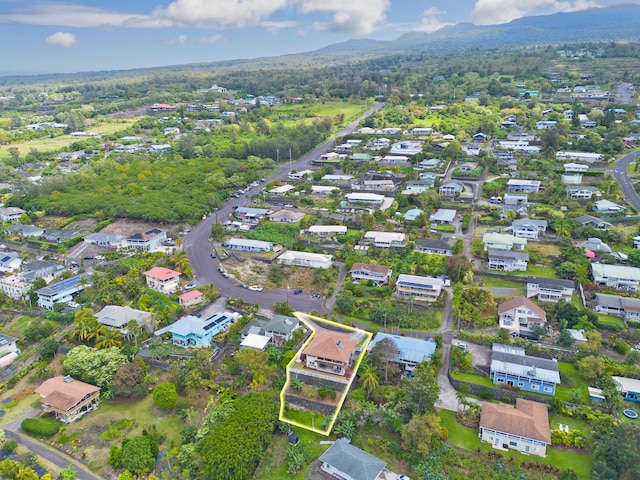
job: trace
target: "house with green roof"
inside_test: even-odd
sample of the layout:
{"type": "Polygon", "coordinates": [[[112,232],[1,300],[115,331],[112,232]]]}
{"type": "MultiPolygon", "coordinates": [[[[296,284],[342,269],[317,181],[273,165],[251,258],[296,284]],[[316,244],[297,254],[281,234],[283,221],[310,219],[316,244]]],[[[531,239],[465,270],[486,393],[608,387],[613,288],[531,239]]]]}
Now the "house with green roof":
{"type": "Polygon", "coordinates": [[[326,451],[319,458],[321,469],[336,478],[348,480],[380,480],[383,472],[386,466],[386,462],[350,444],[348,440],[344,438],[340,438],[326,451]]]}

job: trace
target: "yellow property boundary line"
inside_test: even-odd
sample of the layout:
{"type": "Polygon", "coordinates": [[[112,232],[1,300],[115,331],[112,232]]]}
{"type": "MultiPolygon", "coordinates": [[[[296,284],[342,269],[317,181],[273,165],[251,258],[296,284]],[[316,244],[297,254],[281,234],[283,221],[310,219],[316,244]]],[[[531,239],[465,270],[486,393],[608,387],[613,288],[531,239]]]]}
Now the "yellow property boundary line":
{"type": "Polygon", "coordinates": [[[279,420],[284,422],[325,436],[329,435],[356,376],[357,371],[364,357],[366,349],[371,341],[373,334],[363,330],[334,322],[325,319],[300,312],[294,312],[294,316],[304,323],[312,332],[312,333],[286,367],[286,380],[280,394],[280,403],[279,420]],[[291,378],[290,369],[291,365],[296,362],[300,354],[308,345],[315,336],[316,332],[312,323],[308,320],[310,319],[319,324],[326,324],[329,328],[336,329],[340,329],[363,334],[367,338],[361,352],[356,361],[352,376],[337,404],[335,411],[331,418],[330,424],[326,430],[319,429],[288,419],[284,415],[286,401],[285,394],[289,387],[291,378]]]}

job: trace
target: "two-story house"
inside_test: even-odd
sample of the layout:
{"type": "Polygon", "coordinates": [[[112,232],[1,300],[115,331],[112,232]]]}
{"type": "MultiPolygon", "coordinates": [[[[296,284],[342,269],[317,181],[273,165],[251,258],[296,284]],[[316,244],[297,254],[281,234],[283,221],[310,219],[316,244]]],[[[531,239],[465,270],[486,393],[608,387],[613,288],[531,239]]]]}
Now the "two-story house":
{"type": "Polygon", "coordinates": [[[442,184],[439,188],[439,195],[444,196],[456,196],[461,194],[464,190],[464,186],[461,182],[453,181],[449,181],[442,184]]]}
{"type": "Polygon", "coordinates": [[[514,271],[526,271],[529,259],[528,253],[524,252],[497,250],[488,250],[488,270],[497,270],[509,272],[514,271]]]}
{"type": "Polygon", "coordinates": [[[443,280],[436,278],[404,274],[400,274],[396,283],[394,295],[400,298],[409,298],[421,301],[434,302],[439,298],[444,284],[443,280]]]}
{"type": "Polygon", "coordinates": [[[49,310],[54,310],[54,304],[59,303],[67,303],[73,299],[73,294],[82,291],[87,286],[92,284],[91,275],[84,273],[46,286],[36,291],[37,297],[37,305],[41,308],[49,310]]]}
{"type": "Polygon", "coordinates": [[[167,238],[166,232],[156,228],[154,228],[142,233],[134,233],[125,239],[125,247],[147,251],[152,251],[158,249],[163,241],[167,238]]]}
{"type": "Polygon", "coordinates": [[[354,282],[366,282],[371,281],[375,286],[379,287],[387,284],[392,274],[392,270],[389,266],[381,265],[358,263],[354,263],[350,271],[351,277],[354,282]]]}
{"type": "Polygon", "coordinates": [[[546,233],[547,225],[547,220],[538,220],[527,218],[521,218],[513,221],[510,227],[505,228],[505,231],[511,231],[516,238],[524,238],[530,240],[538,240],[540,235],[544,235],[546,233]]]}
{"type": "Polygon", "coordinates": [[[533,325],[545,326],[547,320],[545,311],[530,300],[524,296],[520,296],[498,305],[499,324],[500,328],[506,328],[512,334],[529,336],[532,332],[533,325]]]}
{"type": "Polygon", "coordinates": [[[534,392],[554,396],[556,385],[560,383],[560,376],[557,361],[526,355],[524,348],[499,344],[494,344],[491,358],[490,377],[494,384],[518,388],[521,390],[534,392]]]}
{"type": "Polygon", "coordinates": [[[351,339],[347,334],[330,331],[317,331],[310,342],[301,354],[301,360],[305,362],[306,368],[322,372],[341,376],[345,376],[348,370],[353,364],[357,342],[351,339]]]}
{"type": "Polygon", "coordinates": [[[526,296],[529,298],[536,297],[539,301],[556,302],[563,300],[571,302],[572,296],[575,289],[575,283],[571,280],[550,278],[531,276],[527,278],[526,296]]]}
{"type": "Polygon", "coordinates": [[[484,251],[493,250],[501,250],[510,251],[512,250],[523,251],[527,243],[527,238],[519,238],[509,234],[490,233],[486,233],[483,235],[484,251]]]}
{"type": "Polygon", "coordinates": [[[511,405],[499,403],[483,402],[479,425],[479,436],[482,441],[490,444],[495,448],[506,450],[512,449],[530,455],[535,455],[541,457],[546,457],[546,447],[551,444],[551,435],[549,421],[548,406],[543,403],[517,398],[515,408],[511,405]]]}
{"type": "Polygon", "coordinates": [[[405,234],[398,232],[389,232],[369,231],[365,233],[363,241],[379,248],[405,247],[405,234]]]}
{"type": "Polygon", "coordinates": [[[569,186],[566,188],[567,196],[568,198],[573,199],[583,200],[590,199],[594,196],[598,198],[602,195],[598,188],[593,186],[588,186],[576,185],[574,186],[569,186]]]}
{"type": "Polygon", "coordinates": [[[622,317],[626,320],[640,321],[640,299],[629,297],[623,297],[609,294],[595,293],[591,303],[594,311],[600,313],[622,317]]]}
{"type": "Polygon", "coordinates": [[[176,271],[162,267],[153,267],[153,268],[143,273],[145,276],[147,287],[165,294],[170,294],[174,293],[178,290],[180,273],[176,271]]]}
{"type": "Polygon", "coordinates": [[[520,192],[525,193],[538,193],[540,190],[541,182],[536,180],[514,179],[510,179],[507,183],[507,191],[509,192],[516,193],[520,192]]]}

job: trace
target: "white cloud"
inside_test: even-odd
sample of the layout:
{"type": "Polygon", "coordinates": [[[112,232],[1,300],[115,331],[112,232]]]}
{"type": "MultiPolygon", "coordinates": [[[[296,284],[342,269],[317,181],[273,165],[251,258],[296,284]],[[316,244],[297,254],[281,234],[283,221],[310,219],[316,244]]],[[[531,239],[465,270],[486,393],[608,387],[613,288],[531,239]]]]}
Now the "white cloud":
{"type": "Polygon", "coordinates": [[[274,33],[282,29],[293,28],[299,25],[299,22],[295,21],[263,21],[260,25],[268,31],[274,33]]]}
{"type": "Polygon", "coordinates": [[[266,19],[272,14],[293,4],[296,0],[226,0],[222,1],[202,0],[175,0],[165,8],[159,8],[151,15],[155,18],[167,19],[177,25],[203,27],[229,28],[254,26],[266,19]]]}
{"type": "Polygon", "coordinates": [[[390,0],[302,0],[302,4],[300,8],[303,13],[322,12],[335,12],[331,23],[315,23],[317,28],[350,33],[363,34],[371,33],[386,20],[386,13],[390,6],[390,0]]]}
{"type": "Polygon", "coordinates": [[[431,33],[436,31],[446,26],[451,25],[451,23],[443,22],[437,18],[447,12],[439,10],[435,7],[431,7],[423,12],[421,15],[421,20],[419,24],[411,27],[411,31],[416,31],[420,32],[431,33]]]}
{"type": "Polygon", "coordinates": [[[595,0],[568,0],[564,1],[556,0],[478,0],[475,5],[471,15],[471,20],[476,24],[500,24],[507,23],[515,19],[530,15],[577,11],[598,6],[595,0]]]}
{"type": "Polygon", "coordinates": [[[63,47],[64,48],[69,48],[77,45],[77,41],[75,35],[69,33],[61,32],[57,32],[45,38],[45,44],[51,46],[63,47]]]}
{"type": "Polygon", "coordinates": [[[154,19],[146,15],[140,15],[111,11],[99,8],[69,3],[60,3],[52,2],[32,5],[27,9],[19,9],[0,15],[0,23],[13,23],[48,26],[58,26],[82,28],[111,28],[132,26],[141,28],[146,27],[153,27],[170,26],[170,22],[154,19]]]}
{"type": "Polygon", "coordinates": [[[187,35],[183,34],[182,34],[178,36],[178,37],[165,42],[165,46],[166,45],[172,46],[185,44],[187,40],[187,35]]]}
{"type": "Polygon", "coordinates": [[[224,40],[224,36],[221,34],[215,34],[217,35],[207,36],[203,36],[198,38],[197,41],[199,43],[211,44],[220,42],[220,41],[224,40]]]}

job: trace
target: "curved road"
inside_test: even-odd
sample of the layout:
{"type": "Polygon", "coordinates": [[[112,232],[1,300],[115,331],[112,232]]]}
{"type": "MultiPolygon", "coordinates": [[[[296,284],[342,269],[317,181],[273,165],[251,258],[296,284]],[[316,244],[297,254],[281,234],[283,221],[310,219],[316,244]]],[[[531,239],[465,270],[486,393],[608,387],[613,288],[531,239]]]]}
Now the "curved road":
{"type": "Polygon", "coordinates": [[[613,172],[616,179],[619,183],[625,200],[635,208],[640,213],[640,198],[634,189],[630,178],[628,174],[628,166],[632,163],[640,156],[640,151],[636,151],[625,156],[616,162],[613,172]]]}
{"type": "MultiPolygon", "coordinates": [[[[255,191],[236,198],[231,198],[218,210],[197,224],[185,238],[183,246],[193,270],[196,283],[201,284],[213,284],[223,296],[241,298],[250,303],[257,304],[264,308],[271,308],[275,302],[288,300],[292,308],[302,311],[318,310],[319,314],[327,310],[321,299],[311,299],[308,292],[298,295],[294,295],[293,290],[282,289],[278,290],[264,290],[260,292],[253,292],[238,286],[236,280],[224,278],[218,271],[220,264],[219,260],[210,258],[213,246],[209,239],[212,223],[225,221],[233,211],[234,207],[244,204],[248,201],[247,195],[253,195],[255,191]]],[[[289,172],[289,167],[293,170],[300,170],[313,160],[326,153],[331,149],[335,138],[352,133],[357,127],[360,121],[381,108],[384,104],[378,103],[353,122],[348,125],[314,150],[289,165],[282,166],[279,171],[267,178],[267,182],[284,179],[289,172]]]]}

